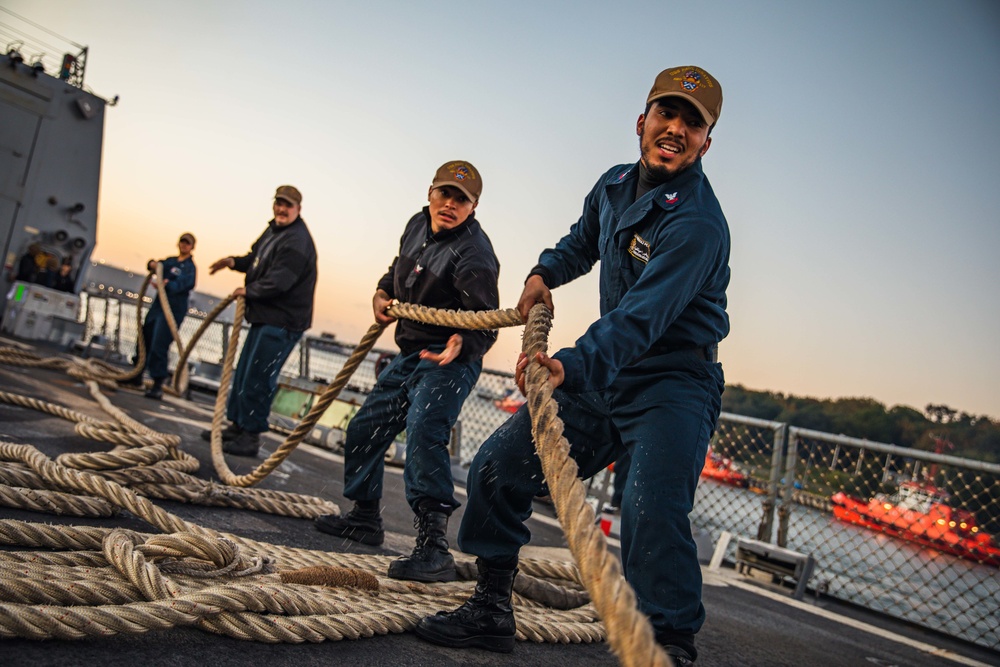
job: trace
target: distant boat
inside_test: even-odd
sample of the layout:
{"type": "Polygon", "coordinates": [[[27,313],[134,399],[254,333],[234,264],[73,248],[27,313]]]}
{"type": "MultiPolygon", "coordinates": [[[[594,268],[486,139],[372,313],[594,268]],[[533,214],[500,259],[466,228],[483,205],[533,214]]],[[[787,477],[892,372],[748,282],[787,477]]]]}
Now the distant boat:
{"type": "Polygon", "coordinates": [[[516,412],[525,402],[524,398],[517,389],[511,389],[501,398],[493,401],[495,407],[504,411],[511,413],[516,412]]]}
{"type": "Polygon", "coordinates": [[[742,488],[746,488],[749,484],[749,478],[738,467],[731,459],[714,454],[710,447],[706,454],[705,462],[700,476],[712,479],[719,482],[742,488]]]}
{"type": "Polygon", "coordinates": [[[909,481],[900,484],[897,493],[890,496],[880,495],[866,502],[839,492],[831,497],[835,517],[843,521],[875,530],[967,559],[991,565],[1000,565],[1000,550],[992,537],[980,528],[973,513],[964,509],[953,507],[946,492],[928,483],[909,481]]]}

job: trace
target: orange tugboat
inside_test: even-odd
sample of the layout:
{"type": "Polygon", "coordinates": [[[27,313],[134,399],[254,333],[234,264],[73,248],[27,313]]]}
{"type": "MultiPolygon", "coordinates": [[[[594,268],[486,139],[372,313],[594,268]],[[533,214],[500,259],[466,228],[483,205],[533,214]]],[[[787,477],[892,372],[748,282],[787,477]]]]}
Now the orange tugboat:
{"type": "Polygon", "coordinates": [[[1000,549],[990,535],[980,529],[973,513],[950,505],[948,493],[930,484],[911,481],[901,483],[897,493],[891,496],[879,496],[866,502],[839,492],[831,497],[835,517],[843,521],[873,529],[967,559],[986,564],[1000,566],[1000,549]]]}
{"type": "Polygon", "coordinates": [[[746,474],[740,471],[731,459],[714,454],[710,447],[706,454],[705,462],[700,476],[716,480],[718,482],[742,488],[746,488],[750,482],[746,474]]]}
{"type": "Polygon", "coordinates": [[[512,389],[507,392],[502,398],[493,401],[495,407],[506,412],[512,413],[516,412],[525,401],[518,390],[512,389]]]}

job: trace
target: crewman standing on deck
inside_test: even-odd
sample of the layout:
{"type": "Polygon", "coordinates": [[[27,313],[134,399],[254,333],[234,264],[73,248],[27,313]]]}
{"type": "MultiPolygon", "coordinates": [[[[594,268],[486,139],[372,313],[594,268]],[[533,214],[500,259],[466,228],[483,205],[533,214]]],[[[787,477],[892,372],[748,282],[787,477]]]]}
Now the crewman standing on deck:
{"type": "MultiPolygon", "coordinates": [[[[688,517],[709,441],[719,415],[724,381],[716,345],[729,333],[725,293],[729,282],[730,233],[725,217],[701,166],[722,107],[722,87],[707,71],[687,65],[662,71],[656,78],[636,127],[641,154],[638,163],[617,165],[600,177],[585,200],[582,217],[554,247],[544,251],[528,277],[517,307],[525,321],[532,306],[542,303],[553,309],[552,290],[585,274],[600,260],[600,317],[573,346],[534,360],[547,367],[573,456],[584,478],[594,475],[627,451],[632,456],[622,501],[621,551],[624,575],[636,592],[639,609],[649,617],[657,640],[678,665],[692,665],[697,655],[694,639],[704,620],[700,567],[688,517]]],[[[461,550],[478,556],[479,579],[475,592],[461,608],[422,619],[415,631],[421,638],[450,647],[476,646],[502,652],[514,650],[515,622],[510,603],[519,550],[531,537],[524,523],[531,514],[531,501],[543,488],[541,464],[534,451],[528,407],[523,406],[480,448],[470,468],[467,505],[457,541],[461,550]]],[[[514,374],[522,391],[528,359],[521,355],[514,374]]]]}
{"type": "MultiPolygon", "coordinates": [[[[300,215],[302,196],[298,189],[288,184],[277,188],[272,206],[274,217],[246,255],[225,257],[210,265],[210,274],[226,268],[246,273],[245,286],[236,289],[232,295],[245,298],[245,318],[250,326],[235,372],[227,406],[227,416],[231,423],[223,430],[223,450],[232,455],[257,457],[260,444],[260,434],[267,431],[271,403],[277,390],[277,381],[281,368],[304,332],[311,326],[317,273],[317,255],[311,234],[300,215]]],[[[211,431],[203,431],[202,438],[210,439],[211,431]]]]}
{"type": "MultiPolygon", "coordinates": [[[[160,263],[164,290],[169,308],[177,327],[180,327],[187,313],[190,293],[196,285],[197,272],[192,253],[195,247],[195,236],[190,233],[183,233],[177,242],[178,255],[158,261],[150,259],[147,264],[147,271],[154,272],[160,263]]],[[[141,332],[146,353],[144,369],[148,371],[153,383],[144,395],[149,399],[160,400],[163,396],[163,384],[170,375],[168,367],[168,356],[173,337],[159,298],[156,280],[152,279],[149,283],[156,291],[151,305],[146,315],[141,332]]],[[[141,372],[126,384],[141,385],[143,372],[141,372]]]]}
{"type": "MultiPolygon", "coordinates": [[[[497,331],[471,331],[404,320],[396,323],[395,340],[401,351],[377,377],[376,385],[348,426],[345,444],[345,496],[356,504],[345,516],[325,515],[315,520],[318,530],[375,546],[384,540],[380,508],[384,470],[384,453],[404,427],[407,439],[404,478],[407,501],[416,516],[417,544],[411,555],[390,563],[389,577],[422,581],[452,581],[457,574],[446,536],[449,516],[460,504],[455,500],[449,449],[450,433],[464,402],[480,376],[483,356],[496,341],[497,331]]],[[[394,300],[440,309],[475,311],[498,309],[498,262],[491,243],[474,214],[482,191],[482,177],[473,165],[462,160],[445,163],[437,171],[428,192],[429,205],[412,217],[405,227],[396,258],[378,284],[372,303],[376,321],[386,325],[395,320],[384,312],[394,300]]]]}

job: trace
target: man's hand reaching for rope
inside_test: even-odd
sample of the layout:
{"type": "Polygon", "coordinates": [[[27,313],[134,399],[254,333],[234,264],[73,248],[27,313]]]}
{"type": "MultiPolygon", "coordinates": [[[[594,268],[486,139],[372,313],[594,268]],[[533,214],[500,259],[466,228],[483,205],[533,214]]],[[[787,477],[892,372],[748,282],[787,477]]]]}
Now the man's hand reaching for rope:
{"type": "Polygon", "coordinates": [[[421,351],[419,355],[420,359],[433,361],[438,363],[441,366],[447,365],[456,359],[460,353],[462,348],[463,340],[461,334],[453,334],[447,342],[446,347],[441,353],[435,353],[425,349],[421,351]]]}
{"type": "Polygon", "coordinates": [[[541,303],[548,307],[549,311],[554,314],[554,307],[551,292],[544,282],[541,276],[536,274],[529,277],[526,281],[517,305],[517,310],[525,324],[528,320],[529,312],[534,305],[541,303]]]}
{"type": "MultiPolygon", "coordinates": [[[[543,353],[539,352],[536,356],[535,360],[540,364],[549,370],[549,383],[553,389],[561,385],[565,378],[564,368],[560,361],[554,359],[543,353]]],[[[522,394],[527,395],[525,387],[525,377],[527,368],[529,364],[529,360],[526,354],[521,352],[515,370],[515,377],[517,385],[522,394]]]]}
{"type": "Polygon", "coordinates": [[[381,325],[385,326],[394,322],[396,318],[390,316],[385,313],[386,309],[390,307],[393,303],[393,299],[384,290],[378,289],[373,297],[373,310],[376,321],[381,325]]]}

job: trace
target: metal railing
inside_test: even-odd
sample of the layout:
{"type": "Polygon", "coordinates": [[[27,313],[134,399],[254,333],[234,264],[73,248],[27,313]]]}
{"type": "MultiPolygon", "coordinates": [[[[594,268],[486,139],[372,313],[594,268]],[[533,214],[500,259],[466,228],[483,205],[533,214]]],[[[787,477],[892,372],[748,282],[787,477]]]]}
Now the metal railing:
{"type": "MultiPolygon", "coordinates": [[[[770,542],[814,557],[817,564],[809,586],[812,590],[993,649],[1000,649],[1000,545],[994,536],[1000,535],[1000,465],[932,453],[723,413],[712,443],[712,454],[719,464],[706,463],[706,473],[717,467],[732,473],[727,477],[702,477],[691,521],[717,541],[723,532],[770,542]]],[[[734,560],[735,540],[728,548],[726,558],[734,560]]]]}
{"type": "MultiPolygon", "coordinates": [[[[713,438],[691,517],[693,524],[717,542],[723,532],[769,542],[813,556],[817,565],[809,586],[812,590],[993,649],[1000,649],[1000,555],[994,563],[986,551],[975,552],[976,541],[1000,547],[987,535],[1000,535],[1000,465],[991,464],[794,427],[788,424],[723,413],[713,438]],[[919,490],[930,504],[912,517],[885,522],[886,506],[898,508],[901,493],[919,490]],[[931,516],[936,529],[918,521],[920,513],[931,516]]],[[[460,464],[468,465],[486,438],[508,418],[514,384],[512,375],[485,370],[460,413],[456,452],[460,464]]],[[[137,334],[132,304],[90,296],[84,309],[88,335],[101,334],[119,358],[131,358],[137,334]]],[[[282,373],[323,383],[334,378],[355,348],[329,339],[305,337],[287,361],[282,373]]],[[[192,360],[220,364],[232,324],[215,322],[201,339],[192,360]]],[[[374,386],[376,362],[383,351],[373,350],[352,377],[349,388],[365,394],[374,386]]],[[[609,498],[612,474],[602,470],[589,487],[596,508],[609,498]]],[[[180,329],[186,340],[201,323],[198,316],[188,315],[180,329]]],[[[736,546],[733,540],[724,556],[732,563],[736,546]]]]}
{"type": "Polygon", "coordinates": [[[1000,552],[982,548],[989,544],[1000,547],[989,535],[1000,535],[1000,465],[998,465],[791,427],[784,486],[808,498],[833,499],[829,511],[798,503],[790,504],[787,533],[782,536],[789,548],[813,554],[817,561],[816,576],[828,594],[868,608],[996,649],[1000,647],[1000,552]]]}

